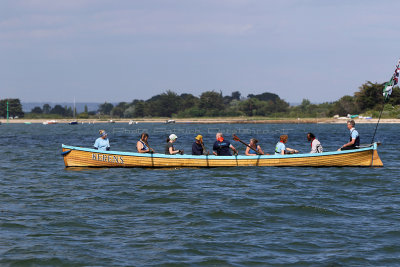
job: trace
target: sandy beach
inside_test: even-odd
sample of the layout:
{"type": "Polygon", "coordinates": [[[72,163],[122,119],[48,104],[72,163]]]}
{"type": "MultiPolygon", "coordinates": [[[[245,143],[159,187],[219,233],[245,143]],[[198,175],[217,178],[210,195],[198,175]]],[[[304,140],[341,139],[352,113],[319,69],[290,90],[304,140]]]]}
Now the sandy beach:
{"type": "MultiPolygon", "coordinates": [[[[227,118],[219,117],[217,118],[190,118],[174,119],[175,123],[186,124],[221,124],[228,123],[226,124],[247,123],[263,124],[284,123],[316,123],[337,124],[346,123],[347,119],[343,118],[338,119],[332,118],[300,118],[296,119],[290,118],[281,118],[277,119],[273,118],[255,118],[229,117],[227,118]]],[[[26,119],[22,118],[20,119],[10,119],[8,123],[31,124],[29,123],[42,124],[50,119],[26,119]]],[[[167,118],[142,118],[133,120],[139,124],[142,123],[166,123],[167,118]]],[[[83,119],[78,121],[78,123],[86,124],[87,123],[111,123],[110,120],[98,119],[83,119]]],[[[377,123],[378,119],[355,119],[356,124],[373,123],[377,123]]],[[[381,119],[379,123],[388,123],[395,124],[400,123],[400,119],[381,119]]],[[[113,123],[126,123],[128,124],[131,119],[112,119],[113,123]]],[[[57,119],[56,123],[66,124],[73,120],[70,119],[57,119]]],[[[2,118],[0,121],[3,124],[7,124],[7,120],[2,118]]]]}

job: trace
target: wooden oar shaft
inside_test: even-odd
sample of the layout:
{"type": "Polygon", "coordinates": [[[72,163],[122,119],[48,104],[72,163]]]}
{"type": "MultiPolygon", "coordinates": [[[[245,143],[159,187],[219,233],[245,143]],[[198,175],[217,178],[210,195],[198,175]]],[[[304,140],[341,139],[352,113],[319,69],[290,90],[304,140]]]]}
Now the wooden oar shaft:
{"type": "Polygon", "coordinates": [[[237,141],[241,142],[243,144],[251,149],[252,149],[257,153],[255,154],[260,155],[262,154],[258,152],[257,148],[255,149],[250,146],[241,140],[235,135],[233,135],[234,140],[237,141]]]}

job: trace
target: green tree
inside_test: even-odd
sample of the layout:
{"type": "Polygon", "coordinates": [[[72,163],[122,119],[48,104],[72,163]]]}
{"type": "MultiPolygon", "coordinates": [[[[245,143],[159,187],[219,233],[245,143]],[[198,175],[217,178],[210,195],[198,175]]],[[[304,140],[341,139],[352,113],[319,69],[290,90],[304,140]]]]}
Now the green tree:
{"type": "Polygon", "coordinates": [[[266,92],[261,94],[256,95],[250,94],[246,97],[251,98],[255,98],[262,101],[273,101],[274,103],[279,99],[280,99],[278,95],[272,93],[266,92]]]}
{"type": "Polygon", "coordinates": [[[344,96],[337,101],[333,103],[333,108],[332,110],[334,114],[337,114],[341,116],[345,116],[348,114],[358,114],[360,110],[359,109],[358,105],[356,103],[356,99],[352,97],[347,95],[345,96],[344,96]]]}
{"type": "Polygon", "coordinates": [[[31,113],[38,114],[42,114],[43,112],[42,108],[38,107],[40,106],[35,106],[31,111],[31,113]]]}
{"type": "Polygon", "coordinates": [[[111,115],[114,117],[123,117],[124,115],[125,110],[127,109],[129,105],[125,102],[120,102],[119,104],[114,107],[113,108],[111,111],[111,115]]]}
{"type": "Polygon", "coordinates": [[[49,114],[52,108],[51,107],[49,104],[44,104],[43,107],[43,113],[45,114],[49,114]]]}
{"type": "Polygon", "coordinates": [[[383,102],[383,98],[382,93],[384,88],[384,84],[373,83],[369,81],[368,82],[359,87],[359,91],[354,94],[355,102],[361,112],[363,112],[370,109],[374,109],[375,107],[379,108],[382,104],[383,102]]]}
{"type": "Polygon", "coordinates": [[[0,116],[2,117],[6,117],[7,115],[7,101],[8,103],[9,117],[20,117],[20,118],[24,116],[24,112],[22,110],[22,104],[21,104],[19,99],[2,99],[4,100],[0,100],[0,116]]]}
{"type": "Polygon", "coordinates": [[[181,101],[180,111],[184,111],[185,110],[193,107],[198,106],[199,102],[199,98],[196,97],[191,94],[182,94],[180,95],[181,101]]]}
{"type": "Polygon", "coordinates": [[[144,117],[145,115],[145,102],[143,101],[137,101],[135,102],[134,100],[135,105],[133,106],[135,107],[134,112],[134,117],[144,117]]]}
{"type": "Polygon", "coordinates": [[[147,101],[146,100],[146,104],[145,113],[146,113],[151,116],[155,116],[170,117],[178,112],[181,105],[181,98],[174,92],[169,90],[164,93],[153,97],[147,101]]]}
{"type": "Polygon", "coordinates": [[[203,92],[200,96],[200,101],[199,106],[201,109],[212,110],[210,109],[217,110],[223,110],[224,108],[222,93],[218,93],[214,91],[205,91],[207,92],[203,92]]]}
{"type": "Polygon", "coordinates": [[[60,105],[56,105],[50,110],[50,114],[55,114],[63,116],[66,114],[66,109],[60,105]]]}
{"type": "Polygon", "coordinates": [[[99,105],[98,112],[101,114],[106,115],[110,115],[111,111],[113,108],[114,107],[113,104],[105,102],[104,104],[99,105]]]}

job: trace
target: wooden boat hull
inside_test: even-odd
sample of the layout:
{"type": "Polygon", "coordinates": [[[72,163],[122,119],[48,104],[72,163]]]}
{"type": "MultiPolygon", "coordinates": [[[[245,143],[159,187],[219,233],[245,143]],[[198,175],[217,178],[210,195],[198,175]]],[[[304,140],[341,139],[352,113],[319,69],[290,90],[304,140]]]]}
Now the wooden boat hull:
{"type": "Polygon", "coordinates": [[[346,166],[361,167],[383,167],[383,164],[377,152],[377,146],[376,143],[369,147],[360,149],[341,151],[327,152],[316,154],[271,155],[247,156],[240,155],[236,156],[216,156],[212,155],[204,156],[155,154],[113,151],[99,151],[94,149],[84,148],[62,145],[62,153],[66,167],[146,167],[150,168],[171,167],[225,167],[248,166],[285,166],[308,167],[342,167],[346,166]]]}

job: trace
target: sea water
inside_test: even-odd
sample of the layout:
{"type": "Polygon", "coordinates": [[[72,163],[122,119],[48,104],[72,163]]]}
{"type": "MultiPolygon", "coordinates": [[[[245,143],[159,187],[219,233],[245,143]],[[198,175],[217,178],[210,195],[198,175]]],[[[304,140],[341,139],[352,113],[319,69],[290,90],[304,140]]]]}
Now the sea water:
{"type": "MultiPolygon", "coordinates": [[[[281,134],[289,134],[288,146],[306,154],[311,148],[306,139],[307,132],[313,132],[321,142],[325,151],[334,151],[349,140],[346,124],[142,124],[132,125],[118,124],[88,124],[78,125],[4,124],[0,126],[1,139],[0,180],[0,265],[25,266],[75,266],[212,265],[216,266],[283,265],[303,266],[316,265],[358,265],[387,266],[400,264],[400,185],[398,124],[380,124],[375,140],[382,142],[378,152],[384,164],[384,168],[341,168],[247,167],[200,169],[195,168],[171,169],[114,169],[110,168],[90,169],[65,169],[61,154],[61,144],[86,147],[92,147],[100,129],[107,130],[112,150],[133,151],[141,132],[149,132],[149,144],[158,152],[164,152],[165,138],[173,132],[178,136],[175,147],[189,153],[195,136],[202,133],[207,150],[211,151],[216,132],[222,132],[243,155],[246,147],[230,138],[233,133],[246,142],[255,137],[265,152],[272,154],[281,134]]],[[[356,124],[362,143],[370,143],[375,124],[356,124]]]]}

